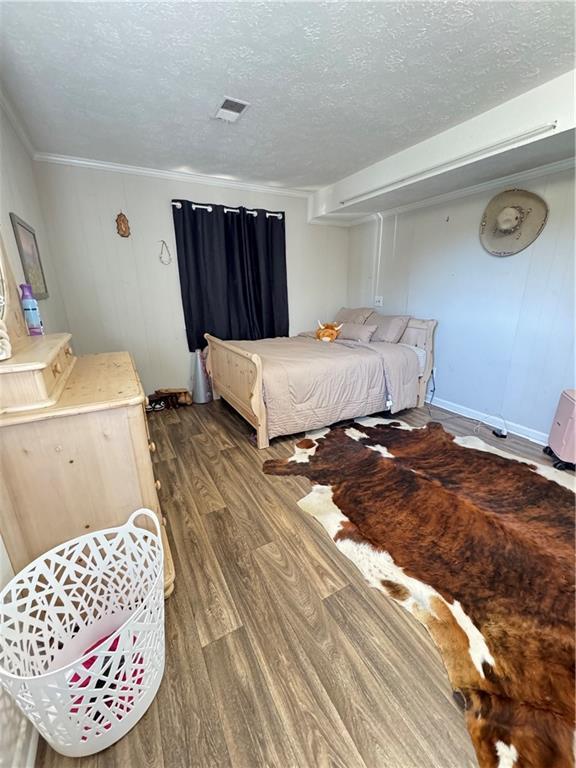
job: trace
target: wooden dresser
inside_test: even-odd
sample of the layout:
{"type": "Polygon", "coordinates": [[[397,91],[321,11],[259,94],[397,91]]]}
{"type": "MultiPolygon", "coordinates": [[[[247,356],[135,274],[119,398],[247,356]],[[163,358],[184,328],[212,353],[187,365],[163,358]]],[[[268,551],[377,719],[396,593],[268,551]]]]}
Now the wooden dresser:
{"type": "MultiPolygon", "coordinates": [[[[155,449],[149,438],[145,409],[145,395],[130,355],[124,352],[74,357],[69,334],[52,334],[42,337],[24,337],[16,340],[12,357],[0,363],[0,530],[14,571],[18,571],[43,552],[64,541],[89,531],[123,524],[134,510],[144,506],[154,510],[162,521],[157,492],[161,484],[154,477],[150,453],[155,449]]],[[[165,596],[171,594],[174,582],[174,568],[166,534],[162,526],[165,557],[165,596]]]]}

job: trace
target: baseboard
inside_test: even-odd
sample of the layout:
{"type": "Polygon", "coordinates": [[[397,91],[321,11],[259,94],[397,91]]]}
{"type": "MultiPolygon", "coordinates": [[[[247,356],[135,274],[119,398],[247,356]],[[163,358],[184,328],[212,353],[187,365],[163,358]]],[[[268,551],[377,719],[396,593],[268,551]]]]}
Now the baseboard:
{"type": "Polygon", "coordinates": [[[501,417],[488,414],[445,400],[438,398],[434,398],[433,404],[448,411],[482,422],[490,426],[500,428],[505,426],[510,433],[523,437],[531,441],[541,445],[546,445],[548,441],[548,434],[506,420],[506,424],[501,417]]]}

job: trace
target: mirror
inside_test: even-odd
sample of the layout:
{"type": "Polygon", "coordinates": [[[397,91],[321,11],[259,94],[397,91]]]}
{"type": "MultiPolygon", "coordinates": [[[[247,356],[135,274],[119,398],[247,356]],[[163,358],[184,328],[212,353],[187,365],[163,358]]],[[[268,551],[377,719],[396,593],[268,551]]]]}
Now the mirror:
{"type": "Polygon", "coordinates": [[[15,345],[21,346],[28,337],[28,331],[21,306],[19,292],[11,270],[7,254],[0,234],[0,295],[1,299],[0,320],[0,360],[5,360],[11,356],[15,345]]]}
{"type": "Polygon", "coordinates": [[[0,321],[5,320],[7,298],[6,300],[6,286],[5,282],[3,266],[4,250],[2,245],[0,241],[0,321]]]}
{"type": "Polygon", "coordinates": [[[7,317],[8,291],[7,281],[5,276],[6,272],[5,264],[7,264],[3,244],[0,239],[0,360],[4,360],[10,357],[12,353],[10,338],[6,321],[7,317]]]}

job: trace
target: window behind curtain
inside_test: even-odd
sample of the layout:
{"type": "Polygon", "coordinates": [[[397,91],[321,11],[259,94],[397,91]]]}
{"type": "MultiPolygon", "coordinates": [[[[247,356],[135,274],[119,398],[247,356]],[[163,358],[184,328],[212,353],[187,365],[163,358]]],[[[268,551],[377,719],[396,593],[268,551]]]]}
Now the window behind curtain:
{"type": "Polygon", "coordinates": [[[205,347],[203,334],[207,332],[225,340],[257,339],[288,335],[289,325],[286,270],[285,217],[284,212],[274,212],[258,209],[253,211],[242,207],[234,209],[219,205],[196,204],[185,200],[172,200],[181,290],[189,351],[205,347]]]}

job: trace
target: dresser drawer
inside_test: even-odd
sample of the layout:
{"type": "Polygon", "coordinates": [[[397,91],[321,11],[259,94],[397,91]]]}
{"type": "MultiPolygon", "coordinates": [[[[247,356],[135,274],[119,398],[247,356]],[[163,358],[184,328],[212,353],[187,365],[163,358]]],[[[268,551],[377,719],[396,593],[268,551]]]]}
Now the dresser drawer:
{"type": "Polygon", "coordinates": [[[41,372],[45,394],[45,399],[49,401],[55,400],[62,389],[69,375],[75,360],[72,348],[68,342],[59,351],[52,360],[48,362],[41,372]]]}
{"type": "Polygon", "coordinates": [[[53,334],[41,337],[27,337],[20,340],[12,357],[0,363],[0,413],[11,413],[48,407],[58,400],[76,360],[70,345],[70,334],[53,334]]]}

